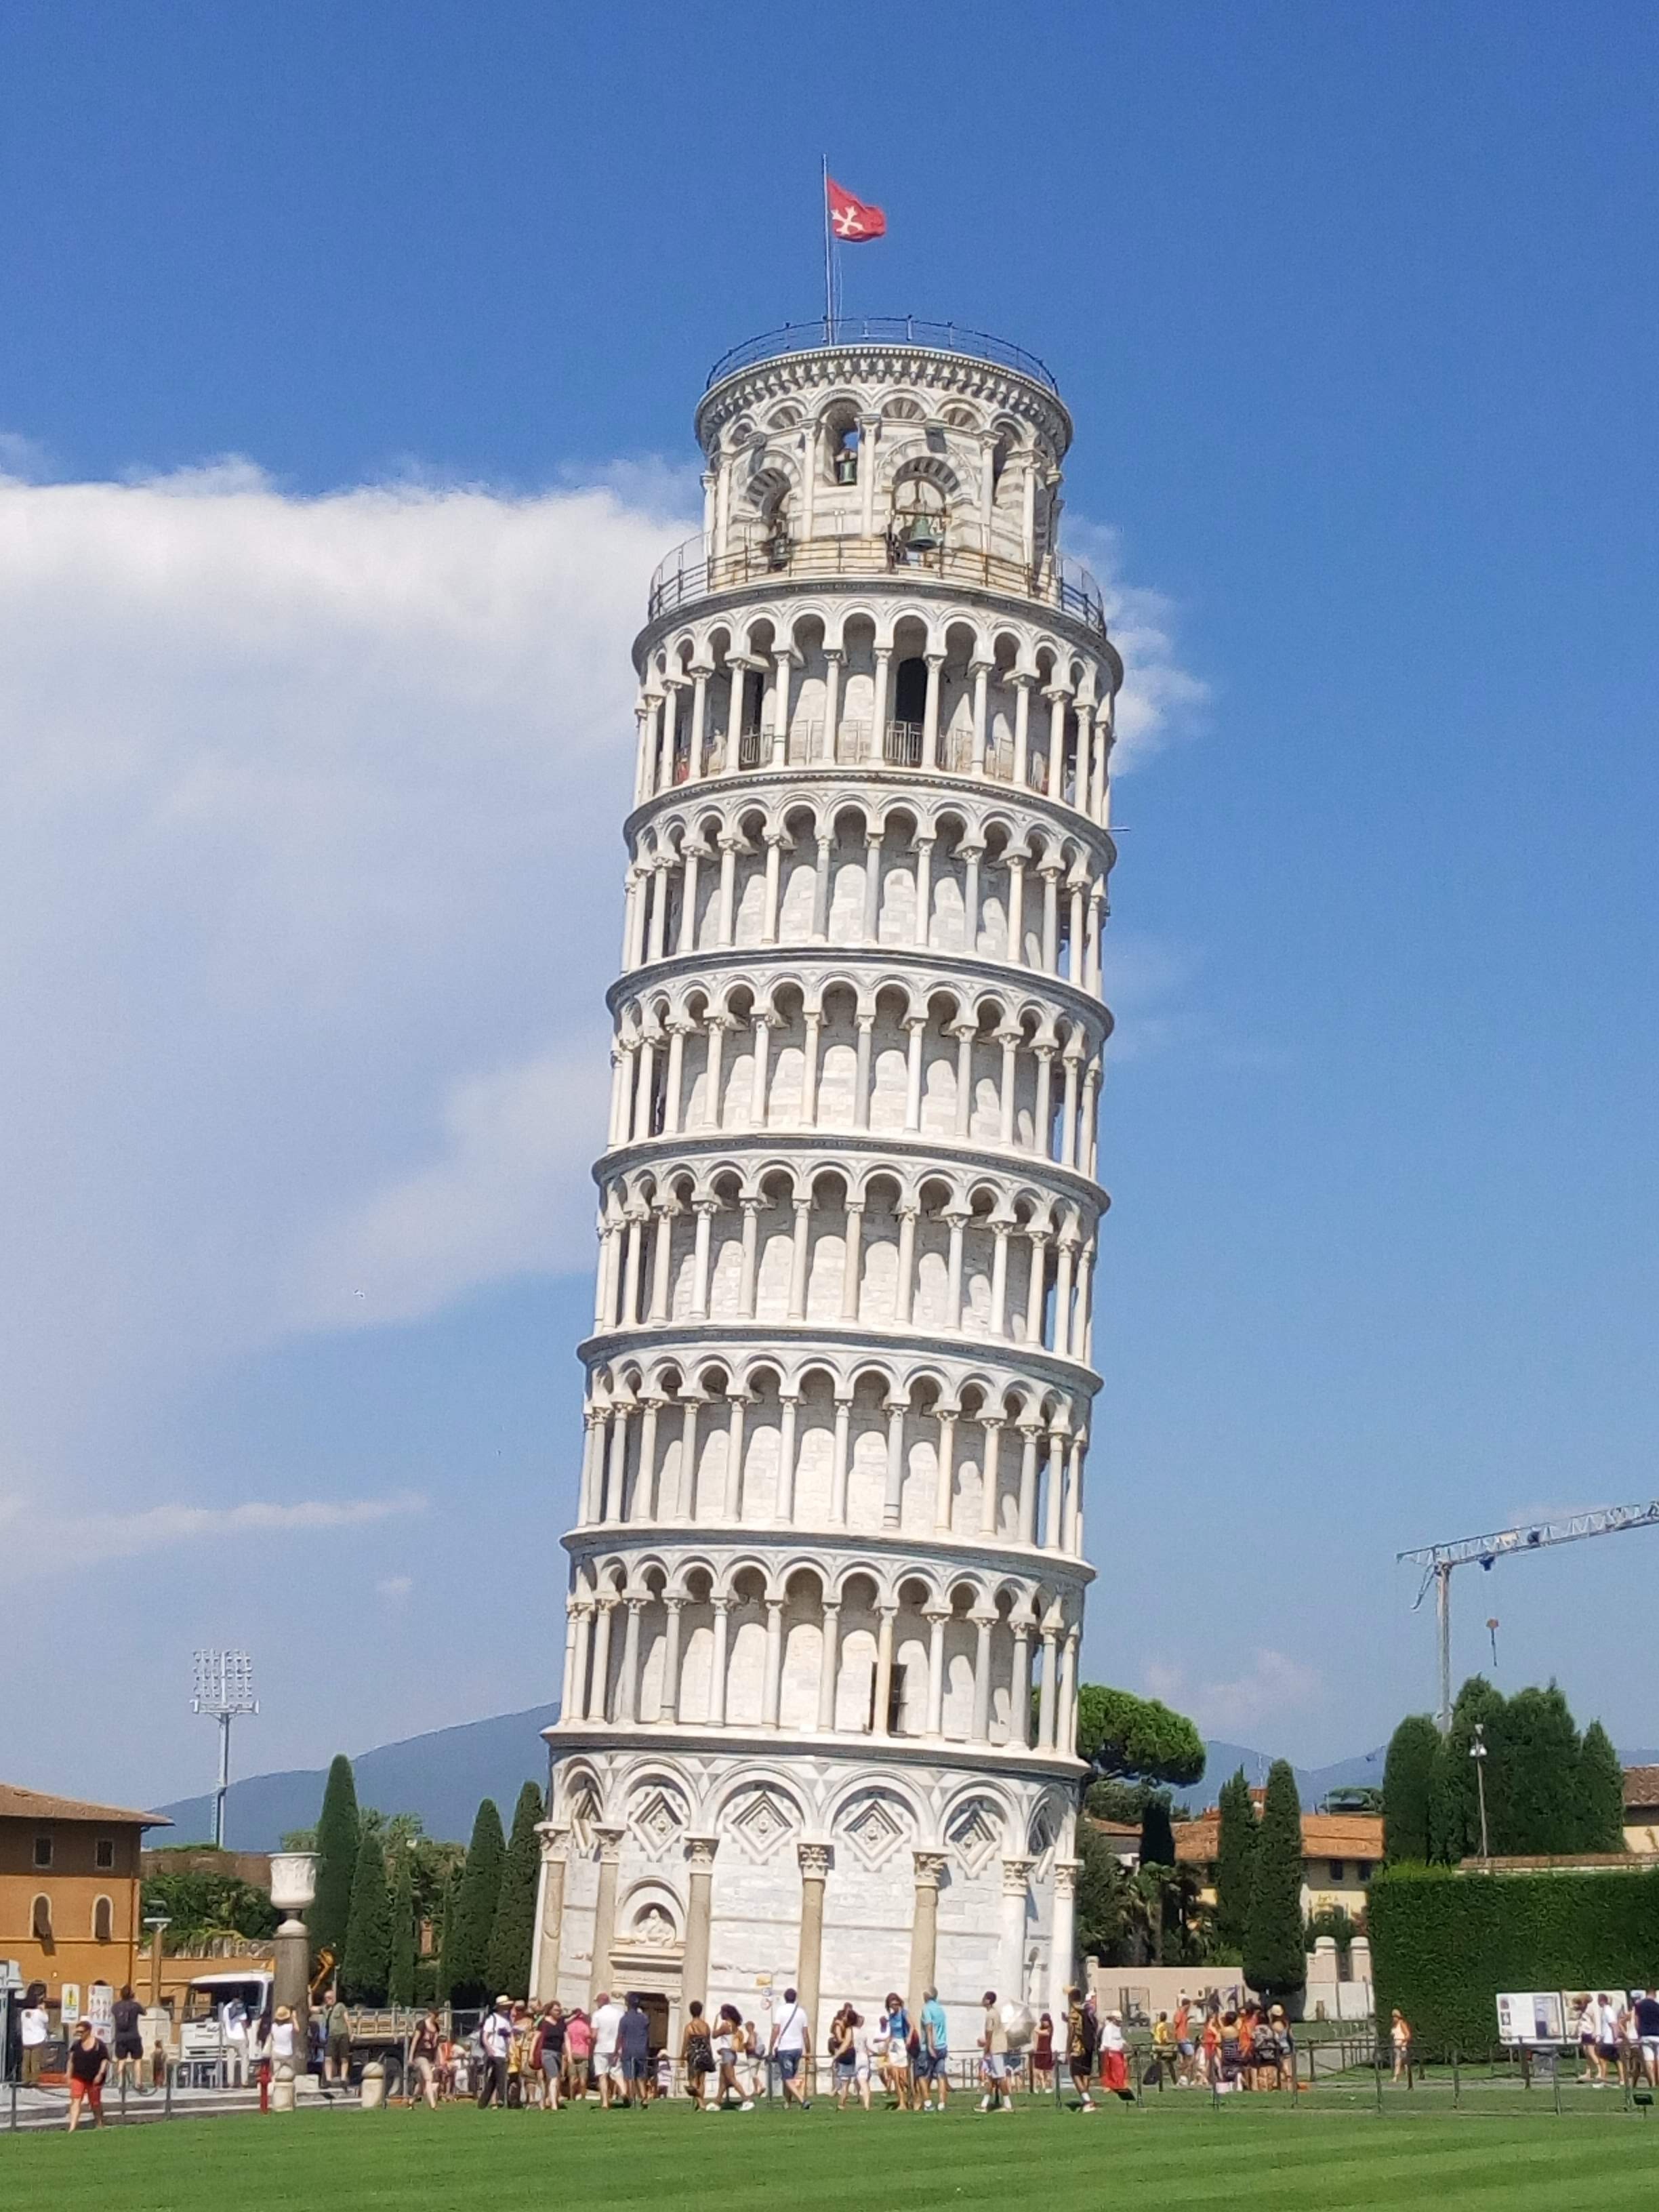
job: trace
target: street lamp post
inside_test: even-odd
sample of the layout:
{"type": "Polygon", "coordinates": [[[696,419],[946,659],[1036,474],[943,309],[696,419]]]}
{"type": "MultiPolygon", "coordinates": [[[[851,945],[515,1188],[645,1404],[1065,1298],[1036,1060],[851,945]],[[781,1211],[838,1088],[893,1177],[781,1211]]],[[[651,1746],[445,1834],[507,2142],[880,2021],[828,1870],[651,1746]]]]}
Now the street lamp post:
{"type": "Polygon", "coordinates": [[[1484,1723],[1475,1723],[1473,1729],[1473,1738],[1469,1755],[1475,1765],[1480,1826],[1480,1850],[1483,1863],[1489,1863],[1490,1857],[1486,1807],[1484,1790],[1484,1763],[1488,1755],[1488,1749],[1484,1741],[1484,1723]]]}

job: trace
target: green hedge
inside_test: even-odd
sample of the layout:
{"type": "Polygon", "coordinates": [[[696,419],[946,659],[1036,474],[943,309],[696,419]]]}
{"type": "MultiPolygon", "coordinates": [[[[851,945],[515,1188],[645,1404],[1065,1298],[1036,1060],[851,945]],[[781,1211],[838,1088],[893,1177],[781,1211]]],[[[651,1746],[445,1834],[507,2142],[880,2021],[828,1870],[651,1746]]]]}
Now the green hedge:
{"type": "Polygon", "coordinates": [[[1496,1995],[1502,1990],[1659,1987],[1659,1870],[1485,1875],[1437,1867],[1404,1865],[1383,1869],[1369,1887],[1368,1921],[1379,2021],[1398,2005],[1413,2028],[1416,2054],[1425,2058],[1485,2050],[1497,2042],[1496,1995]]]}

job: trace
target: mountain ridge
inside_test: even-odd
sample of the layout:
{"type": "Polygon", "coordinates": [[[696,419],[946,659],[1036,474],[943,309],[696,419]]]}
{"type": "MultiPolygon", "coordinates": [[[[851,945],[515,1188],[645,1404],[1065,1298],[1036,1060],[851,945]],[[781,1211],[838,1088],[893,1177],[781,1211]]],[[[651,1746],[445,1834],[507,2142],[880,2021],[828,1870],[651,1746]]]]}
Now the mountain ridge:
{"type": "MultiPolygon", "coordinates": [[[[428,1833],[441,1838],[466,1841],[481,1798],[492,1796],[507,1819],[524,1781],[545,1782],[546,1753],[540,1732],[557,1718],[558,1707],[550,1704],[435,1730],[374,1747],[351,1759],[359,1802],[386,1812],[409,1811],[419,1814],[428,1833]]],[[[268,1851],[277,1848],[283,1833],[315,1825],[326,1769],[279,1770],[234,1781],[227,1796],[226,1838],[231,1849],[268,1851]]],[[[1252,1785],[1264,1783],[1272,1756],[1253,1748],[1216,1739],[1206,1742],[1206,1766],[1200,1783],[1172,1793],[1176,1803],[1194,1811],[1213,1803],[1222,1782],[1242,1765],[1252,1785]]],[[[1294,1769],[1303,1805],[1311,1809],[1333,1788],[1381,1784],[1384,1753],[1381,1748],[1322,1766],[1294,1769]]],[[[172,1841],[188,1842],[211,1833],[213,1799],[206,1793],[155,1808],[174,1823],[172,1841]]]]}

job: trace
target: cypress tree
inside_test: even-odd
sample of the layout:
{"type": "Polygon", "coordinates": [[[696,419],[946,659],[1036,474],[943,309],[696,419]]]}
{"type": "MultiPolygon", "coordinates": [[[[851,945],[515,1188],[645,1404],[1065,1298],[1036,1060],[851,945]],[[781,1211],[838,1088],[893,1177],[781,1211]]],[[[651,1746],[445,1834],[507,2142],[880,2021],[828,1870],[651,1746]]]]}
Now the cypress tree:
{"type": "Polygon", "coordinates": [[[1244,1976],[1250,1986],[1266,1997],[1281,1999],[1303,1987],[1306,1976],[1304,1915],[1302,1911],[1303,1852],[1300,1802],[1293,1769],[1287,1761],[1278,1760],[1269,1769],[1263,1813],[1255,1844],[1249,1904],[1243,1953],[1244,1976]]]}
{"type": "Polygon", "coordinates": [[[444,1885],[439,1910],[434,1989],[435,2002],[441,2006],[450,2000],[452,1983],[452,1940],[451,1932],[453,1904],[459,1877],[452,1877],[444,1885]]]}
{"type": "Polygon", "coordinates": [[[1081,1863],[1076,1883],[1076,1942],[1079,1954],[1109,1963],[1115,1960],[1124,1941],[1130,1917],[1132,1881],[1105,1838],[1087,1817],[1078,1824],[1076,1850],[1081,1863]]]}
{"type": "Polygon", "coordinates": [[[465,2007],[484,2005],[499,1991],[488,1984],[490,1941],[500,1893],[505,1846],[499,1812],[492,1800],[486,1798],[479,1806],[459,1883],[451,1910],[445,1967],[451,2002],[465,2007]]]}
{"type": "Polygon", "coordinates": [[[1553,1854],[1578,1850],[1584,1820],[1577,1793],[1581,1745],[1572,1715],[1559,1688],[1553,1681],[1547,1688],[1528,1687],[1509,1699],[1492,1736],[1492,1754],[1486,1762],[1489,1791],[1496,1778],[1505,1799],[1505,1817],[1491,1833],[1493,1852],[1553,1854]]]}
{"type": "Polygon", "coordinates": [[[1437,1753],[1431,1792],[1431,1843],[1432,1857],[1453,1864],[1480,1851],[1479,1790],[1485,1786],[1490,1845],[1493,1853],[1507,1850],[1509,1778],[1507,1757],[1499,1756],[1506,1700],[1484,1677],[1475,1675],[1464,1682],[1454,1706],[1451,1731],[1437,1753]],[[1484,1725],[1488,1753],[1479,1784],[1471,1753],[1475,1724],[1484,1725]]]}
{"type": "Polygon", "coordinates": [[[1382,1786],[1385,1858],[1389,1862],[1427,1862],[1431,1856],[1430,1811],[1440,1738],[1433,1720],[1425,1714],[1405,1717],[1395,1730],[1388,1748],[1382,1786]]]}
{"type": "Polygon", "coordinates": [[[386,2002],[389,1978],[392,1927],[383,1844],[375,1827],[363,1827],[351,1895],[350,1914],[340,1977],[343,1993],[349,2002],[378,2005],[386,2002]]]}
{"type": "Polygon", "coordinates": [[[391,1902],[391,1956],[387,1992],[389,2002],[395,2006],[408,2007],[415,2002],[416,1960],[415,1911],[410,1854],[406,1850],[398,1852],[391,1902]]]}
{"type": "Polygon", "coordinates": [[[1141,1867],[1152,1865],[1172,1869],[1176,1862],[1169,1798],[1164,1793],[1158,1790],[1148,1794],[1142,1812],[1139,1856],[1141,1867]]]}
{"type": "Polygon", "coordinates": [[[497,1905],[489,1941],[488,1977],[494,1990],[522,1998],[528,1991],[540,1854],[536,1828],[544,1814],[543,1796],[535,1784],[527,1781],[520,1790],[502,1868],[497,1905]]]}
{"type": "Polygon", "coordinates": [[[1577,1793],[1580,1829],[1576,1848],[1590,1851],[1620,1851],[1625,1849],[1623,1771],[1620,1758],[1600,1720],[1595,1720],[1585,1730],[1579,1756],[1577,1793]]]}
{"type": "Polygon", "coordinates": [[[1242,1952],[1249,1905],[1253,1863],[1256,1838],[1256,1820],[1243,1766],[1223,1786],[1218,1797],[1219,1821],[1215,1881],[1216,1900],[1214,1930],[1218,1948],[1227,1955],[1242,1952]]]}
{"type": "Polygon", "coordinates": [[[314,1899],[307,1917],[313,1953],[332,1952],[337,1969],[344,1954],[360,1842],[360,1821],[353,1771],[349,1759],[343,1753],[334,1758],[327,1777],[316,1833],[318,1859],[314,1899]]]}

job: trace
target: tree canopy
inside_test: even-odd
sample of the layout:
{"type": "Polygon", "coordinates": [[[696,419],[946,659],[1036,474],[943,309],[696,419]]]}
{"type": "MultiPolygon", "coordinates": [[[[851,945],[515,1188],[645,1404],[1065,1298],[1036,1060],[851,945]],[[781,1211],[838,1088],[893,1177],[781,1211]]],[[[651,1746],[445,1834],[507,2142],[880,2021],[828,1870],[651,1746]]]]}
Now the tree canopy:
{"type": "Polygon", "coordinates": [[[441,1976],[451,2001],[465,2007],[483,2004],[499,1991],[489,1989],[489,1948],[498,1901],[506,1848],[499,1813],[493,1801],[487,1798],[479,1806],[464,1868],[447,1919],[441,1976]]]}
{"type": "Polygon", "coordinates": [[[1218,1832],[1215,1883],[1214,1936],[1218,1949],[1228,1956],[1242,1954],[1249,1913],[1257,1831],[1256,1815],[1244,1771],[1241,1765],[1223,1786],[1218,1796],[1218,1832]]]}
{"type": "Polygon", "coordinates": [[[1269,1769],[1263,1809],[1255,1843],[1249,1902],[1242,1953],[1246,1982],[1266,1997],[1281,1999],[1303,1987],[1306,1978],[1304,1916],[1302,1911],[1303,1855],[1300,1799],[1293,1769],[1287,1761],[1277,1760],[1269,1769]]]}
{"type": "Polygon", "coordinates": [[[1431,1856],[1431,1808],[1441,1737],[1431,1717],[1415,1714],[1402,1720],[1395,1731],[1387,1751],[1382,1789],[1385,1857],[1390,1862],[1427,1862],[1431,1856]]]}
{"type": "Polygon", "coordinates": [[[343,1955],[350,1913],[351,1899],[360,1844],[360,1821],[353,1772],[349,1761],[343,1753],[333,1759],[326,1780],[316,1833],[318,1860],[314,1899],[307,1914],[313,1952],[331,1951],[337,1963],[343,1955]]]}
{"type": "Polygon", "coordinates": [[[1078,1693],[1077,1752],[1101,1778],[1136,1778],[1179,1785],[1194,1784],[1201,1778],[1206,1759],[1203,1741],[1193,1722],[1158,1700],[1141,1698],[1128,1692],[1096,1684],[1082,1684],[1078,1693]]]}
{"type": "Polygon", "coordinates": [[[527,1996],[534,1935],[534,1915],[540,1868],[540,1847],[536,1828],[544,1814],[543,1795],[533,1782],[526,1782],[521,1789],[504,1858],[490,1939],[487,1978],[495,1990],[519,1997],[527,1996]]]}
{"type": "Polygon", "coordinates": [[[343,1955],[339,1966],[340,1987],[348,2002],[376,2005],[385,2002],[389,1982],[392,1940],[392,1923],[383,1842],[375,1826],[362,1828],[352,1889],[350,1911],[343,1955]]]}

